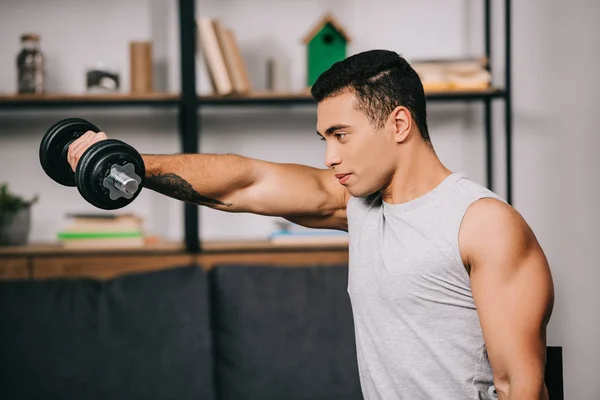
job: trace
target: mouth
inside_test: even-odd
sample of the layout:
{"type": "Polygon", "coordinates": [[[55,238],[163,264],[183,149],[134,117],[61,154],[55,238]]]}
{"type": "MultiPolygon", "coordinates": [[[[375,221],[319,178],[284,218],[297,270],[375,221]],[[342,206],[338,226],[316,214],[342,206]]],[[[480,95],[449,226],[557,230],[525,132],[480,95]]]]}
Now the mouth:
{"type": "Polygon", "coordinates": [[[344,184],[349,178],[351,174],[349,173],[347,174],[335,174],[335,176],[339,181],[340,184],[344,184]]]}

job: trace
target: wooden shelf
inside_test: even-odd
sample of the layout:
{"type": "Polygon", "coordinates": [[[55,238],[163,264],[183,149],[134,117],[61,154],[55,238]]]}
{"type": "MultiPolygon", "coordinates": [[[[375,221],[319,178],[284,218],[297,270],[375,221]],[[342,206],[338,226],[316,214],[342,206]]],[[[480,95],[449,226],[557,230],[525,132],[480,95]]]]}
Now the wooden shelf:
{"type": "MultiPolygon", "coordinates": [[[[0,94],[0,109],[62,107],[85,107],[132,106],[168,106],[177,105],[180,101],[180,95],[175,93],[131,94],[127,93],[87,94],[76,94],[56,93],[54,94],[28,95],[6,94],[0,94]]],[[[203,95],[198,97],[198,106],[228,106],[245,105],[249,106],[272,105],[313,105],[314,101],[308,92],[257,92],[246,95],[232,95],[228,96],[210,95],[203,95]]],[[[507,93],[499,88],[472,89],[461,89],[438,91],[430,90],[426,91],[427,99],[431,101],[465,101],[504,97],[507,93]]]]}
{"type": "Polygon", "coordinates": [[[225,96],[217,95],[201,95],[198,99],[200,105],[212,105],[216,106],[221,105],[284,105],[307,104],[314,104],[314,101],[309,93],[302,92],[298,93],[290,92],[256,92],[245,95],[229,95],[225,96]]]}
{"type": "Polygon", "coordinates": [[[140,94],[120,93],[84,94],[50,93],[48,94],[0,94],[0,108],[22,108],[45,107],[70,107],[93,106],[115,106],[164,105],[176,105],[180,100],[180,95],[175,93],[160,93],[140,94]]]}
{"type": "Polygon", "coordinates": [[[0,258],[20,256],[71,255],[77,256],[95,254],[101,255],[138,254],[163,254],[168,253],[173,254],[186,252],[183,243],[173,242],[163,242],[160,243],[137,248],[92,249],[66,249],[58,243],[37,243],[24,246],[10,246],[0,247],[0,258]]]}
{"type": "Polygon", "coordinates": [[[65,249],[57,244],[34,244],[26,246],[0,247],[0,281],[18,279],[34,279],[87,277],[92,278],[107,279],[130,273],[140,273],[195,264],[207,270],[219,265],[257,265],[281,267],[338,265],[347,265],[349,258],[347,246],[335,245],[275,245],[267,241],[224,241],[202,243],[203,254],[187,253],[183,243],[172,242],[162,243],[141,248],[125,249],[85,249],[77,250],[65,249]]]}
{"type": "MultiPolygon", "coordinates": [[[[141,254],[145,255],[160,254],[176,254],[185,253],[185,245],[180,242],[163,242],[136,248],[92,249],[66,249],[59,244],[50,244],[42,243],[23,246],[12,246],[0,247],[0,258],[7,258],[23,256],[71,256],[106,255],[141,254]]],[[[274,244],[267,240],[257,240],[255,241],[209,241],[201,243],[202,252],[208,254],[231,253],[266,252],[307,251],[347,250],[347,245],[325,243],[313,244],[274,244]]]]}
{"type": "Polygon", "coordinates": [[[425,90],[427,101],[465,101],[482,100],[498,98],[503,98],[507,95],[504,89],[496,87],[489,87],[491,88],[479,89],[462,89],[440,90],[425,90]]]}
{"type": "MultiPolygon", "coordinates": [[[[297,93],[291,92],[257,92],[246,95],[230,95],[226,96],[214,95],[203,95],[198,97],[199,105],[220,106],[249,105],[291,105],[314,104],[314,101],[308,92],[301,92],[297,93]]],[[[427,90],[426,95],[427,99],[433,101],[459,101],[482,100],[490,98],[501,98],[505,96],[506,92],[500,88],[493,87],[482,89],[463,89],[441,90],[427,90]]]]}
{"type": "Polygon", "coordinates": [[[259,240],[255,241],[221,241],[203,242],[201,245],[203,252],[208,254],[225,253],[269,252],[307,251],[343,251],[348,249],[348,245],[323,242],[324,243],[313,243],[309,244],[303,243],[297,243],[275,244],[267,240],[259,240]]]}

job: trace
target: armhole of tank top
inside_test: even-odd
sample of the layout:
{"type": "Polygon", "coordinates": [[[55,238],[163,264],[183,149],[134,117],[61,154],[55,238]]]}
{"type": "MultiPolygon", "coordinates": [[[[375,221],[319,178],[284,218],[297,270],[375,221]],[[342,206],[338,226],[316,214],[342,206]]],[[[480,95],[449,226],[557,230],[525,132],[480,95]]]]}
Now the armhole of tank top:
{"type": "Polygon", "coordinates": [[[464,204],[462,209],[460,212],[456,229],[453,233],[452,245],[453,243],[455,257],[462,272],[463,277],[467,283],[470,282],[470,276],[465,267],[463,262],[459,244],[459,238],[461,227],[467,212],[472,205],[479,200],[486,198],[495,198],[493,194],[481,192],[473,196],[464,204]]]}

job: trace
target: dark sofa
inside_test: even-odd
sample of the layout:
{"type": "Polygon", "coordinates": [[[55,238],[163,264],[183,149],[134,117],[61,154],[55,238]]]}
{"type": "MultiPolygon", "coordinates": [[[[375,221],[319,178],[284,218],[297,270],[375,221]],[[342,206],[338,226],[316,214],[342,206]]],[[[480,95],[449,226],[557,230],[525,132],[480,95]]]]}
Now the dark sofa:
{"type": "MultiPolygon", "coordinates": [[[[152,272],[132,274],[105,281],[89,279],[52,279],[40,281],[0,282],[0,399],[111,399],[211,400],[296,399],[362,399],[357,368],[352,317],[347,290],[347,265],[288,267],[249,265],[219,265],[206,272],[197,265],[152,272]]],[[[562,399],[562,364],[560,348],[548,354],[553,366],[546,374],[550,379],[551,399],[562,399]]]]}
{"type": "Polygon", "coordinates": [[[347,268],[342,266],[281,267],[221,265],[206,272],[197,266],[188,266],[149,273],[133,274],[106,281],[87,279],[55,279],[39,281],[0,282],[0,399],[162,399],[184,400],[189,399],[362,399],[358,378],[351,311],[346,289],[347,268]]]}

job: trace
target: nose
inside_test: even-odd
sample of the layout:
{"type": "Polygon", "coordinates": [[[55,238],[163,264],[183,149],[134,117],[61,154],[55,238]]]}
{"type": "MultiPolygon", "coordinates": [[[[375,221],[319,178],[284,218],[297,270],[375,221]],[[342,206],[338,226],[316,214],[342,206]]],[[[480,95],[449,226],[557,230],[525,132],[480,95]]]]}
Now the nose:
{"type": "Polygon", "coordinates": [[[334,146],[329,146],[328,144],[325,157],[325,165],[329,168],[333,168],[341,163],[341,157],[340,157],[338,152],[336,151],[335,150],[334,146]]]}

